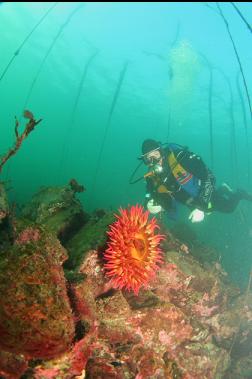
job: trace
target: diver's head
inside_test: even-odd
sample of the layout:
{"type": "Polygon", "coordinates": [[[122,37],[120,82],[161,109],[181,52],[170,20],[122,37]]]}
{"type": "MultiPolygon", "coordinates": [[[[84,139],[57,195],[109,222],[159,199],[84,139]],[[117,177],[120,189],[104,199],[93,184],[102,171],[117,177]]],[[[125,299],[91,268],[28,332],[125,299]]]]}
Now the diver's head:
{"type": "Polygon", "coordinates": [[[152,139],[145,139],[142,145],[142,154],[141,158],[147,166],[153,166],[157,164],[162,164],[162,153],[161,144],[158,142],[152,139]]]}

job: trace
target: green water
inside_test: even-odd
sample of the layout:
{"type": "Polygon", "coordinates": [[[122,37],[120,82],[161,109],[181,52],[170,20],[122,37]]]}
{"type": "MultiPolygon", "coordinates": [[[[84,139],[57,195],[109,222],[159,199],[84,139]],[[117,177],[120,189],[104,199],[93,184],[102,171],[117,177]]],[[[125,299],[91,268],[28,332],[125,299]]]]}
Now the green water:
{"type": "MultiPolygon", "coordinates": [[[[1,3],[0,8],[0,100],[0,151],[3,155],[14,142],[14,115],[21,121],[24,107],[32,111],[36,118],[44,118],[42,122],[23,144],[17,155],[10,160],[3,170],[1,180],[11,180],[10,199],[19,204],[25,204],[41,186],[65,185],[73,177],[86,187],[86,191],[79,196],[86,210],[90,211],[96,208],[114,208],[143,202],[145,190],[144,181],[130,186],[129,179],[138,162],[142,141],[147,138],[154,138],[164,142],[168,140],[187,146],[200,155],[210,167],[211,159],[209,124],[209,70],[206,61],[213,67],[213,135],[214,171],[218,183],[227,182],[234,187],[245,188],[252,191],[252,185],[249,181],[248,160],[252,162],[251,152],[247,150],[247,141],[241,103],[236,83],[239,67],[225,26],[213,3],[23,3],[1,3]],[[234,140],[237,148],[237,169],[233,163],[234,140]],[[235,134],[231,133],[233,111],[235,134]],[[47,16],[39,22],[49,9],[47,16]]],[[[252,204],[243,202],[232,215],[214,214],[206,218],[204,223],[191,226],[203,241],[219,249],[223,266],[239,284],[245,285],[252,262],[252,204]]],[[[252,97],[252,84],[251,63],[252,59],[251,34],[230,3],[220,3],[229,23],[242,63],[249,91],[252,97]]],[[[246,112],[249,147],[252,143],[251,136],[252,125],[241,77],[239,77],[246,112]]],[[[251,3],[239,3],[240,9],[248,21],[252,20],[251,3]]],[[[183,209],[179,221],[187,220],[189,210],[183,209]]],[[[137,175],[145,173],[141,167],[137,175]]]]}

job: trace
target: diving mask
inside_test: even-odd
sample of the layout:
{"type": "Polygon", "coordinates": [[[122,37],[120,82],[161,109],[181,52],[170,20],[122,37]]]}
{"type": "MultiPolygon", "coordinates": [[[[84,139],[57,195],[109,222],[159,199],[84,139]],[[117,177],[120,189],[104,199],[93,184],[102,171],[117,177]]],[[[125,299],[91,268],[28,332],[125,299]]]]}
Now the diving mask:
{"type": "Polygon", "coordinates": [[[142,158],[145,164],[149,166],[153,166],[159,163],[160,159],[161,159],[160,152],[160,147],[158,147],[158,148],[151,151],[143,155],[142,158]]]}

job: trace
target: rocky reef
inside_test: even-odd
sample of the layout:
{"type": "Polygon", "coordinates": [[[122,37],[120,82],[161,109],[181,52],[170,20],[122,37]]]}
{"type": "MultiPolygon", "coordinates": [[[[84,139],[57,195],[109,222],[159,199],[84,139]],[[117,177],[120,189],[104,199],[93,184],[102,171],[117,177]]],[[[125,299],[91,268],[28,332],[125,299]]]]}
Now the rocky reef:
{"type": "Polygon", "coordinates": [[[141,288],[137,296],[131,291],[115,289],[104,273],[103,255],[107,245],[107,230],[115,220],[113,212],[98,210],[90,214],[85,211],[76,194],[82,187],[71,181],[67,186],[43,188],[36,194],[17,217],[11,214],[3,184],[0,189],[0,376],[5,379],[69,379],[73,378],[158,379],[237,379],[252,377],[252,296],[250,287],[251,277],[245,292],[233,285],[218,261],[216,252],[197,241],[197,237],[182,226],[173,232],[161,225],[161,232],[165,239],[161,244],[163,260],[155,276],[145,288],[141,288]],[[190,246],[190,238],[194,241],[190,246]]]}

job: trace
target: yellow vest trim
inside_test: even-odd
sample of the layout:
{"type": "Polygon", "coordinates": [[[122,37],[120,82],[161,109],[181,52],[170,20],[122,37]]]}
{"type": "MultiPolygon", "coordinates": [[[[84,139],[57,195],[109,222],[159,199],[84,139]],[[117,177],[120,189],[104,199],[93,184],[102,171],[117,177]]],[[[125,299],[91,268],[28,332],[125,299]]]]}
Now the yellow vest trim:
{"type": "Polygon", "coordinates": [[[184,177],[187,175],[187,171],[183,168],[177,160],[173,152],[171,152],[168,156],[168,162],[172,172],[175,177],[175,178],[180,179],[178,178],[184,177]]]}
{"type": "Polygon", "coordinates": [[[168,163],[174,176],[180,185],[184,185],[185,184],[190,180],[191,180],[193,176],[183,168],[176,158],[173,152],[171,152],[168,156],[168,163]]]}

